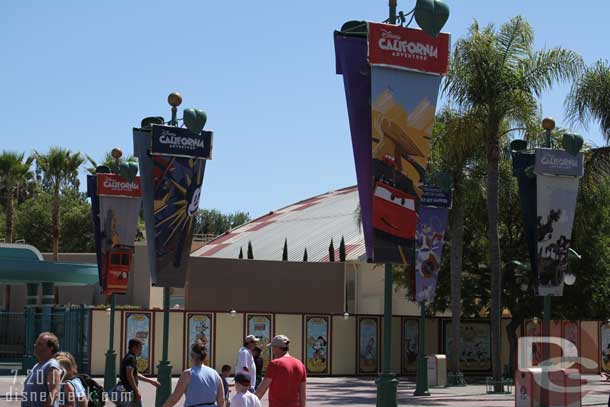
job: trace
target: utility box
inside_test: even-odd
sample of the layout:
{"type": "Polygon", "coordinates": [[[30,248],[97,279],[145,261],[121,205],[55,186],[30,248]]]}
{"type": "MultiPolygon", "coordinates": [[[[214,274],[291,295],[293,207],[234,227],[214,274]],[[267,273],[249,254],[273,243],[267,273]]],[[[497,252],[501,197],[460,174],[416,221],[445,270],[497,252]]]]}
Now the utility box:
{"type": "Polygon", "coordinates": [[[437,354],[437,355],[426,356],[427,362],[428,386],[434,386],[443,387],[447,386],[447,360],[446,355],[437,354]]]}
{"type": "Polygon", "coordinates": [[[582,395],[580,374],[577,369],[566,369],[556,370],[549,372],[543,372],[542,368],[530,368],[515,373],[515,407],[537,407],[541,405],[550,405],[554,407],[581,407],[582,395]]]}

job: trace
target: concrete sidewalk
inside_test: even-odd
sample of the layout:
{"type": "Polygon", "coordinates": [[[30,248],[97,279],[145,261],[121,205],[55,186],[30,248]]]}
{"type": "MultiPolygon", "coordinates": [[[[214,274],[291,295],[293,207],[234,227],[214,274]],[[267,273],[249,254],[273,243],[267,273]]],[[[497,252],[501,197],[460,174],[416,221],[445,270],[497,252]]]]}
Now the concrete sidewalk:
{"type": "MultiPolygon", "coordinates": [[[[431,395],[426,397],[413,397],[415,383],[402,377],[398,390],[398,406],[405,406],[490,407],[503,407],[514,406],[514,393],[505,395],[486,394],[484,385],[469,385],[465,387],[431,388],[431,395]]],[[[374,378],[334,377],[332,378],[309,378],[307,403],[308,407],[327,406],[337,406],[366,407],[374,406],[376,402],[376,389],[374,378]]],[[[589,384],[583,387],[584,397],[582,403],[582,407],[599,406],[606,406],[610,392],[610,382],[601,381],[600,376],[587,376],[589,384]]],[[[20,401],[7,401],[6,394],[20,392],[22,388],[23,377],[5,377],[0,377],[0,405],[9,407],[20,406],[20,401]]],[[[142,383],[143,406],[154,406],[155,391],[153,387],[142,383]]],[[[262,403],[263,407],[268,407],[267,396],[262,403]]],[[[182,402],[177,406],[183,406],[182,402]]]]}

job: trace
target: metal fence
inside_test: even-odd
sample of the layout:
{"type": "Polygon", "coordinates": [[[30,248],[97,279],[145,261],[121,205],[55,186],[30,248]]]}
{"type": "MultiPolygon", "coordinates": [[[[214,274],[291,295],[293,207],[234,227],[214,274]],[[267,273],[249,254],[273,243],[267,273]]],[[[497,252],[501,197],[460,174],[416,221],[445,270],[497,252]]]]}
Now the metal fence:
{"type": "Polygon", "coordinates": [[[76,359],[79,371],[87,373],[90,371],[89,349],[90,337],[90,309],[83,306],[77,307],[60,308],[46,307],[27,307],[23,313],[7,312],[0,312],[0,366],[21,363],[23,369],[28,369],[35,363],[32,352],[35,339],[42,332],[51,331],[58,336],[61,351],[70,352],[76,359]]]}
{"type": "Polygon", "coordinates": [[[11,363],[21,361],[22,358],[25,352],[25,330],[24,313],[10,312],[0,312],[0,362],[11,363]]]}

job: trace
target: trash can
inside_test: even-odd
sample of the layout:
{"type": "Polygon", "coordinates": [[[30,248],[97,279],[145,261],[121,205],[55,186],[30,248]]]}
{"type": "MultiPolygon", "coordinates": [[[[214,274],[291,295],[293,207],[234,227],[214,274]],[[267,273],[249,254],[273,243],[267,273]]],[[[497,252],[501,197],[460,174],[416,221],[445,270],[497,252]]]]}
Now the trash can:
{"type": "Polygon", "coordinates": [[[426,356],[427,362],[428,385],[432,387],[435,386],[439,387],[443,387],[447,386],[447,360],[446,355],[438,354],[434,355],[426,356]]]}

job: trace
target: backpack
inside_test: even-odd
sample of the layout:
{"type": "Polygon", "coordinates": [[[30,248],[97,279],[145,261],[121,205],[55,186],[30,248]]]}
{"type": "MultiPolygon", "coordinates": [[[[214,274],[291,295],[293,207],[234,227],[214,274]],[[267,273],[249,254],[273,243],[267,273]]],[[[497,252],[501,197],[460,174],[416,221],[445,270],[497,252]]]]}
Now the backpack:
{"type": "Polygon", "coordinates": [[[86,392],[88,396],[88,405],[91,407],[102,407],[105,405],[104,396],[104,391],[102,386],[100,385],[88,375],[83,373],[82,373],[75,375],[81,382],[85,388],[86,392]]]}

